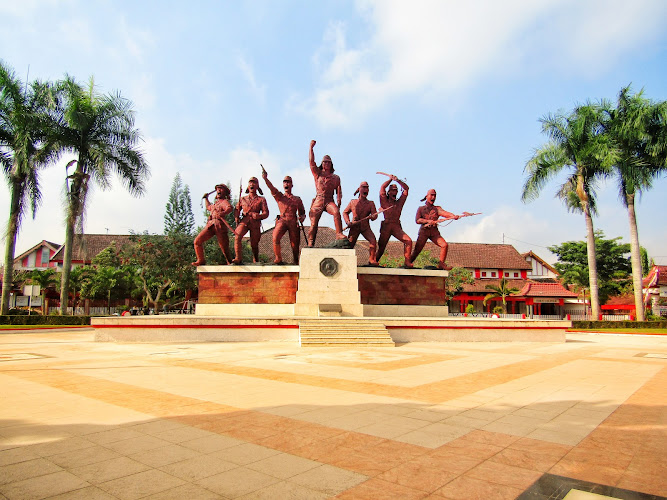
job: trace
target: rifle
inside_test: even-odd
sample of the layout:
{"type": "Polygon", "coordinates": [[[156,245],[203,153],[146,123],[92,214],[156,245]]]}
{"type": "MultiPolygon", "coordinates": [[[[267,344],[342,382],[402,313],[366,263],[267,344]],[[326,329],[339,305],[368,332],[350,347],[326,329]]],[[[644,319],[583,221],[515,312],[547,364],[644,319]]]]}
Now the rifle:
{"type": "Polygon", "coordinates": [[[306,234],[304,225],[302,221],[297,217],[298,222],[304,236],[304,238],[306,242],[306,244],[308,243],[308,239],[306,234]]]}
{"type": "Polygon", "coordinates": [[[372,218],[372,217],[376,216],[381,213],[391,209],[393,208],[393,206],[381,209],[376,212],[369,215],[361,219],[352,221],[351,223],[346,226],[346,227],[342,229],[345,230],[356,224],[372,218]]]}
{"type": "Polygon", "coordinates": [[[238,213],[237,214],[235,210],[235,222],[237,226],[238,226],[241,214],[241,201],[243,190],[242,178],[241,177],[240,184],[239,195],[237,205],[236,207],[238,211],[238,213]]]}
{"type": "MultiPolygon", "coordinates": [[[[444,226],[448,225],[455,220],[457,220],[451,217],[446,217],[436,221],[437,226],[438,225],[444,222],[448,221],[448,223],[444,226]]],[[[463,212],[462,214],[458,216],[460,218],[478,215],[482,214],[480,213],[475,213],[463,212]]]]}

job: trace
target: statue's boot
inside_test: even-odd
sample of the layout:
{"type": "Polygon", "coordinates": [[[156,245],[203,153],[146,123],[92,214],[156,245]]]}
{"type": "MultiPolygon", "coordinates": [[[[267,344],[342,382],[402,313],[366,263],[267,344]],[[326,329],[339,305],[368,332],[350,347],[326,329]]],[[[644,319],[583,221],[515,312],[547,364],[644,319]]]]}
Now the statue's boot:
{"type": "Polygon", "coordinates": [[[194,247],[195,253],[197,258],[196,261],[191,263],[192,266],[200,266],[205,265],[205,255],[204,251],[203,244],[195,244],[194,247]]]}

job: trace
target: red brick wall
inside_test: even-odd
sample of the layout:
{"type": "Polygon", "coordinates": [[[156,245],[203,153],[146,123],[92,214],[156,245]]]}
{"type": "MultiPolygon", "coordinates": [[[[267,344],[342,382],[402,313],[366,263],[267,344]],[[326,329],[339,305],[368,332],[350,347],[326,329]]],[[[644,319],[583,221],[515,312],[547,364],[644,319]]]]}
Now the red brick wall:
{"type": "Polygon", "coordinates": [[[385,305],[445,305],[445,277],[397,276],[365,274],[358,274],[358,280],[362,304],[385,305]]]}
{"type": "Polygon", "coordinates": [[[296,295],[298,279],[298,273],[264,273],[245,272],[241,273],[199,273],[199,297],[198,302],[204,304],[244,303],[255,304],[292,304],[296,302],[296,295]]]}

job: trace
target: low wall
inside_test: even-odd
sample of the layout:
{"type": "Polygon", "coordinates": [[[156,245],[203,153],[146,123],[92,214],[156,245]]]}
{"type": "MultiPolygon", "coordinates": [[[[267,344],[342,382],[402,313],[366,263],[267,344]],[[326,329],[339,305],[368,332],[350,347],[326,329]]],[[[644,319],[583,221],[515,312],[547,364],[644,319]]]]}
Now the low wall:
{"type": "MultiPolygon", "coordinates": [[[[243,342],[278,341],[299,342],[299,318],[231,318],[166,315],[164,316],[106,317],[92,318],[96,341],[139,342],[243,342]]],[[[565,331],[572,325],[570,321],[555,321],[482,319],[424,318],[373,318],[373,321],[380,321],[385,325],[394,341],[398,343],[419,342],[509,342],[513,341],[530,342],[565,342],[565,331]]],[[[349,318],[351,325],[364,319],[349,318]]]]}

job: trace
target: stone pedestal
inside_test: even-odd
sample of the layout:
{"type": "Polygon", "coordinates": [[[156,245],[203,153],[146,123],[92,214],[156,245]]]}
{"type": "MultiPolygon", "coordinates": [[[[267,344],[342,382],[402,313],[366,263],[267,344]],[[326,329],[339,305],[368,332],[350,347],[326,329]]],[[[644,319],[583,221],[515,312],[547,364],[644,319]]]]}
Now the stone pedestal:
{"type": "Polygon", "coordinates": [[[301,253],[300,262],[300,269],[294,313],[298,316],[315,316],[326,315],[338,314],[342,316],[363,316],[363,307],[357,279],[357,260],[355,251],[351,249],[309,248],[304,248],[301,253]]]}

